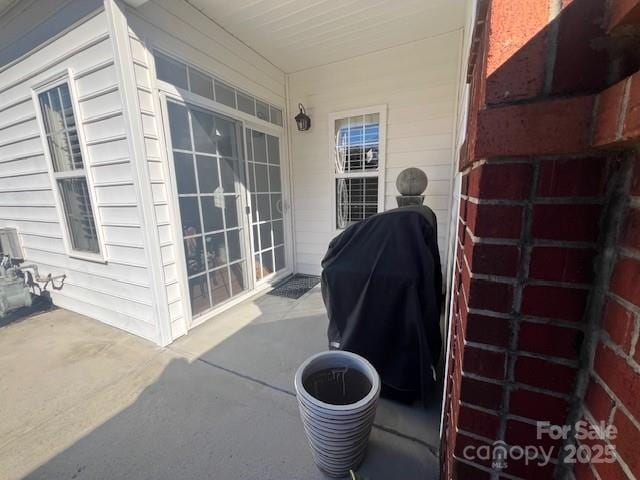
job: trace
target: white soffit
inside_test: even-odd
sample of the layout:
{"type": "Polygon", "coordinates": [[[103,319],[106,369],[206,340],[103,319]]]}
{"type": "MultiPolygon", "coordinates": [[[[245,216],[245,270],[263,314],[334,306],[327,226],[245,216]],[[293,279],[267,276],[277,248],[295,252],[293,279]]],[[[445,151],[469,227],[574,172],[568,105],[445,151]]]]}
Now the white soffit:
{"type": "Polygon", "coordinates": [[[353,57],[453,31],[463,27],[466,0],[233,0],[185,0],[190,4],[281,69],[288,73],[353,57]]]}

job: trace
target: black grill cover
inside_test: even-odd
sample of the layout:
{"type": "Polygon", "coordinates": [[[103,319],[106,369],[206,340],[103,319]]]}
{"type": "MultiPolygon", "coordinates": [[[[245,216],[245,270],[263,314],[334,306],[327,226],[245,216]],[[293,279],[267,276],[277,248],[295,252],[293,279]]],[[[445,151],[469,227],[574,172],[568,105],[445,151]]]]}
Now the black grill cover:
{"type": "Polygon", "coordinates": [[[337,348],[359,354],[368,359],[378,371],[388,396],[410,400],[419,397],[426,402],[435,385],[435,370],[441,350],[441,338],[439,325],[442,296],[442,276],[437,241],[436,217],[432,210],[425,206],[399,208],[378,214],[351,226],[331,241],[322,263],[322,294],[329,318],[328,338],[330,348],[337,348]]]}

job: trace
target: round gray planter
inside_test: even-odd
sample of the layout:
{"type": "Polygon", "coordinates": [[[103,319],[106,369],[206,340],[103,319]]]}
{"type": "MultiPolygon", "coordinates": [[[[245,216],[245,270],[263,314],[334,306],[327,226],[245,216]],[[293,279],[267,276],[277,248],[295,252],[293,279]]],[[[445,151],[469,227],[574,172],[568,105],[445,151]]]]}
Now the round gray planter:
{"type": "Polygon", "coordinates": [[[364,358],[354,353],[341,351],[327,351],[315,355],[306,360],[296,371],[294,383],[301,417],[315,463],[322,471],[333,477],[345,477],[351,469],[356,469],[364,459],[370,433],[374,419],[381,386],[379,375],[371,364],[364,358]]]}

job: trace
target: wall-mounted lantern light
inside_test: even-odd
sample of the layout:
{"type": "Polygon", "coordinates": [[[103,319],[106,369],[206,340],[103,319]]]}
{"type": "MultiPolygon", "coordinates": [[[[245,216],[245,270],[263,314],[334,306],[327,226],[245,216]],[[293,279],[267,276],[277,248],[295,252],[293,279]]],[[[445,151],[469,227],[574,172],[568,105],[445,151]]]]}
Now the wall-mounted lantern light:
{"type": "Polygon", "coordinates": [[[295,116],[295,120],[299,131],[306,131],[310,129],[311,123],[311,119],[306,113],[304,106],[300,102],[298,105],[300,111],[298,115],[295,116]]]}

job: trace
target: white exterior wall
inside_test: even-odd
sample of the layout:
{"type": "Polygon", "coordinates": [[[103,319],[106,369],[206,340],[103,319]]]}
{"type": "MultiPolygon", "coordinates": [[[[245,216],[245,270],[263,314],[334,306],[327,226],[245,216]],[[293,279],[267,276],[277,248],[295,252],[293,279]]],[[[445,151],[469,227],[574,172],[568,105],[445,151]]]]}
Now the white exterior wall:
{"type": "MultiPolygon", "coordinates": [[[[27,262],[37,264],[41,273],[67,274],[63,290],[51,292],[56,305],[84,314],[161,344],[147,245],[145,239],[142,207],[139,199],[128,127],[124,114],[120,78],[106,12],[101,7],[97,12],[58,37],[38,47],[12,64],[0,69],[0,226],[18,227],[27,262]],[[102,232],[105,262],[95,262],[73,258],[67,255],[63,241],[64,220],[58,215],[44,148],[36,117],[36,108],[31,89],[36,85],[67,69],[73,71],[70,80],[78,107],[77,124],[86,141],[84,161],[89,181],[94,190],[96,227],[102,232]]],[[[34,28],[28,15],[11,21],[23,22],[24,29],[34,28]]],[[[64,8],[74,8],[68,3],[55,14],[65,16],[64,8]]]]}
{"type": "MultiPolygon", "coordinates": [[[[151,0],[135,10],[113,0],[104,0],[107,5],[63,34],[40,46],[8,67],[0,68],[0,226],[18,227],[28,262],[36,263],[43,273],[68,274],[64,289],[52,293],[55,303],[164,345],[186,332],[189,305],[181,259],[181,239],[176,236],[178,213],[174,207],[161,108],[153,67],[152,48],[158,48],[282,109],[285,128],[283,148],[288,149],[291,166],[296,271],[317,274],[330,239],[335,235],[331,205],[331,163],[327,116],[332,112],[383,104],[387,105],[387,129],[385,208],[395,208],[395,176],[409,165],[423,168],[430,179],[425,202],[435,210],[439,220],[439,242],[443,262],[446,266],[453,170],[456,91],[461,33],[457,32],[287,75],[182,0],[151,0]],[[63,244],[63,219],[58,215],[30,88],[68,67],[74,72],[72,81],[79,106],[78,124],[87,142],[85,162],[95,196],[96,227],[103,233],[105,262],[100,263],[68,257],[63,244]],[[311,131],[302,133],[288,123],[301,101],[314,121],[311,131]]],[[[75,4],[61,2],[60,17],[75,4]]]]}
{"type": "Polygon", "coordinates": [[[129,46],[135,80],[136,96],[141,133],[144,137],[144,160],[152,187],[152,208],[148,213],[153,216],[161,248],[162,272],[171,325],[171,337],[175,338],[186,333],[188,326],[189,298],[185,283],[186,279],[181,255],[182,241],[176,234],[179,215],[170,197],[173,193],[170,174],[161,109],[153,65],[153,49],[157,48],[230,84],[282,108],[285,122],[285,74],[226,32],[186,2],[171,0],[153,0],[136,9],[126,8],[125,12],[128,31],[129,46]]]}
{"type": "MultiPolygon", "coordinates": [[[[0,226],[18,227],[27,262],[37,264],[42,273],[67,274],[64,289],[51,293],[55,304],[139,335],[160,344],[165,344],[185,333],[189,303],[179,265],[181,242],[174,234],[178,217],[172,206],[170,178],[159,99],[153,70],[152,47],[160,48],[205,71],[282,109],[286,122],[285,74],[227,33],[187,3],[173,0],[150,1],[136,10],[113,0],[105,0],[105,6],[61,35],[48,40],[43,32],[31,32],[40,40],[26,56],[0,70],[0,226]],[[96,227],[102,232],[105,262],[100,263],[70,257],[65,250],[63,241],[64,219],[58,214],[31,91],[32,87],[68,68],[75,72],[71,81],[76,92],[79,116],[77,122],[87,142],[85,162],[95,196],[96,227]]],[[[61,19],[77,6],[74,1],[58,0],[53,18],[61,19]]],[[[16,33],[34,28],[31,9],[27,9],[22,17],[12,18],[12,22],[23,22],[23,28],[13,28],[16,33]]]]}
{"type": "Polygon", "coordinates": [[[306,132],[298,132],[293,123],[290,127],[294,193],[296,267],[301,273],[319,274],[321,261],[329,242],[336,234],[331,203],[332,163],[328,129],[328,115],[334,112],[383,104],[387,104],[387,121],[385,209],[395,208],[397,191],[395,185],[397,175],[406,167],[420,167],[430,179],[424,203],[434,210],[438,218],[438,239],[443,270],[446,274],[451,196],[451,184],[455,168],[454,135],[461,32],[458,31],[342,61],[297,72],[289,75],[289,110],[295,112],[299,102],[303,103],[312,121],[312,129],[306,132]]]}

